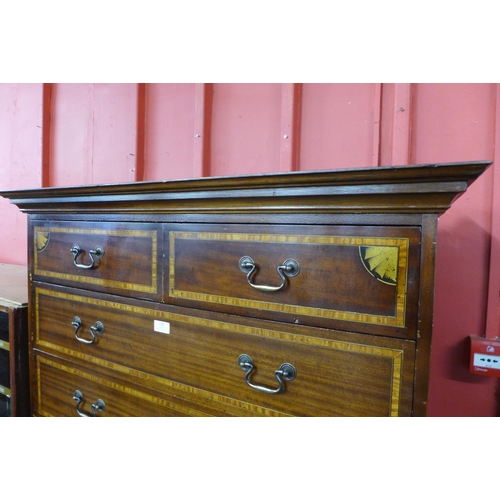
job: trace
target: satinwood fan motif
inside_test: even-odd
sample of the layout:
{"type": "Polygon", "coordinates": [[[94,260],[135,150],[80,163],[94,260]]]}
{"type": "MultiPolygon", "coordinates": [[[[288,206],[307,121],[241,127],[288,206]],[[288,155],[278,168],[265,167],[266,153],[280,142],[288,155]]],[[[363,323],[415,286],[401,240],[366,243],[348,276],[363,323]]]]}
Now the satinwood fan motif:
{"type": "Polygon", "coordinates": [[[40,252],[44,250],[48,246],[50,238],[50,233],[48,232],[37,232],[36,235],[36,247],[38,252],[40,252]]]}
{"type": "Polygon", "coordinates": [[[398,246],[360,246],[360,254],[362,262],[369,273],[381,282],[391,285],[396,285],[397,279],[398,257],[398,246]]]}

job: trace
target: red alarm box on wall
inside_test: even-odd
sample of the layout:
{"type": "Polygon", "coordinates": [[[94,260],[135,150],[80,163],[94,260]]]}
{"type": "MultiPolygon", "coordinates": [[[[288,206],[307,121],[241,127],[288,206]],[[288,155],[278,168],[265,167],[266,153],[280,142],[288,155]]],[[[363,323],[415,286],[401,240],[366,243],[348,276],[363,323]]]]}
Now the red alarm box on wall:
{"type": "Polygon", "coordinates": [[[471,336],[470,339],[471,344],[470,367],[470,372],[478,375],[500,377],[500,339],[488,339],[484,337],[471,336]]]}

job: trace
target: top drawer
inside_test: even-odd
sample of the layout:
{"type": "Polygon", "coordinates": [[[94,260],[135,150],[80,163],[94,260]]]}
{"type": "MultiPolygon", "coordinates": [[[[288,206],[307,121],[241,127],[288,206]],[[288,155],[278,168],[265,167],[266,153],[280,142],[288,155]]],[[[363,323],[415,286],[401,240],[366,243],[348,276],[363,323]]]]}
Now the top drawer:
{"type": "Polygon", "coordinates": [[[168,284],[166,302],[211,309],[289,322],[395,336],[414,337],[416,332],[420,251],[420,227],[340,226],[184,226],[170,226],[166,232],[170,253],[168,284]]]}
{"type": "Polygon", "coordinates": [[[31,228],[30,235],[34,245],[30,249],[33,253],[31,260],[33,264],[33,279],[60,284],[70,285],[93,290],[106,291],[120,295],[158,299],[161,298],[161,262],[158,231],[158,225],[149,224],[89,223],[63,222],[44,222],[36,221],[31,228]]]}

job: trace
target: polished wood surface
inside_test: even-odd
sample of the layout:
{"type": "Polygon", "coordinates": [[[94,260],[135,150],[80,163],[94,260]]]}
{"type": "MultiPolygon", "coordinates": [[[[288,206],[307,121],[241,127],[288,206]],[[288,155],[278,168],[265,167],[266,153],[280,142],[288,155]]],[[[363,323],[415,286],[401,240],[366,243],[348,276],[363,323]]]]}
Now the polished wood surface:
{"type": "Polygon", "coordinates": [[[35,280],[49,280],[55,283],[78,283],[98,290],[105,289],[135,296],[161,297],[161,274],[158,262],[159,239],[158,230],[151,225],[136,224],[132,226],[120,224],[103,224],[99,222],[94,224],[56,223],[38,223],[30,234],[34,250],[33,276],[35,280]],[[93,263],[90,252],[97,247],[102,248],[103,256],[94,258],[95,265],[90,269],[76,267],[75,263],[81,266],[89,266],[93,263]],[[75,257],[71,250],[76,243],[80,248],[80,253],[75,257]]]}
{"type": "Polygon", "coordinates": [[[165,306],[152,308],[145,302],[110,301],[110,296],[84,293],[76,295],[69,290],[41,286],[35,290],[36,324],[34,348],[63,357],[71,357],[138,377],[153,377],[158,385],[168,391],[169,381],[174,381],[187,392],[193,388],[224,397],[233,406],[242,401],[295,415],[386,415],[410,415],[414,349],[414,342],[380,338],[373,336],[302,327],[299,334],[295,326],[235,318],[212,313],[203,313],[165,306]],[[239,355],[249,353],[258,366],[254,379],[256,384],[277,387],[274,373],[284,362],[291,363],[299,373],[298,379],[287,383],[287,391],[272,399],[249,388],[244,381],[244,374],[237,362],[239,355]],[[76,314],[82,321],[81,337],[90,340],[89,328],[99,320],[104,326],[104,331],[93,344],[80,343],[75,337],[71,322],[76,314]],[[158,331],[155,321],[168,326],[168,334],[158,331]],[[345,401],[346,391],[350,393],[348,405],[345,401]]]}
{"type": "Polygon", "coordinates": [[[2,193],[29,214],[29,248],[32,402],[34,415],[78,416],[74,391],[80,390],[86,399],[78,408],[91,417],[93,403],[102,398],[107,408],[95,416],[224,416],[425,416],[429,375],[437,218],[490,163],[485,161],[468,163],[284,174],[181,181],[56,188],[2,193]],[[297,274],[282,279],[278,270],[290,258],[301,264],[297,274]],[[281,364],[289,363],[297,370],[294,380],[282,380],[281,364]],[[105,252],[91,267],[89,251],[99,245],[105,252]],[[250,274],[240,264],[242,257],[251,257],[257,270],[250,274]],[[243,353],[255,363],[252,373],[237,361],[243,353]],[[76,242],[84,250],[75,261],[71,249],[76,242]]]}
{"type": "Polygon", "coordinates": [[[468,185],[490,165],[490,161],[430,164],[412,166],[365,168],[315,172],[300,172],[228,177],[217,177],[159,182],[141,182],[27,190],[4,191],[0,194],[9,199],[26,213],[129,213],[171,213],[180,214],[215,211],[229,213],[294,213],[306,210],[310,212],[355,213],[442,213],[450,207],[453,200],[467,189],[468,185]]]}
{"type": "Polygon", "coordinates": [[[194,225],[168,226],[165,252],[170,257],[168,291],[165,301],[182,305],[236,313],[271,319],[278,319],[301,324],[347,328],[356,331],[380,332],[385,335],[416,337],[415,315],[417,306],[419,266],[420,232],[417,227],[349,226],[345,225],[313,226],[194,225]],[[248,284],[247,274],[239,268],[239,260],[246,255],[252,257],[258,270],[250,277],[251,284],[276,286],[282,282],[276,268],[292,257],[300,266],[298,274],[287,279],[287,286],[278,293],[264,293],[248,284]],[[365,256],[365,250],[386,250],[386,256],[376,256],[371,264],[365,256]],[[391,259],[392,273],[386,274],[387,266],[375,266],[391,259]]]}
{"type": "Polygon", "coordinates": [[[80,416],[93,416],[92,404],[100,400],[105,401],[104,411],[96,410],[96,416],[102,417],[165,416],[187,416],[187,414],[177,410],[167,400],[154,397],[132,387],[117,383],[109,376],[99,376],[91,366],[86,371],[85,366],[68,363],[56,358],[35,355],[34,362],[37,374],[38,392],[38,416],[61,416],[65,417],[80,416]],[[77,412],[77,401],[73,398],[78,388],[82,388],[83,403],[79,408],[81,415],[77,412]]]}

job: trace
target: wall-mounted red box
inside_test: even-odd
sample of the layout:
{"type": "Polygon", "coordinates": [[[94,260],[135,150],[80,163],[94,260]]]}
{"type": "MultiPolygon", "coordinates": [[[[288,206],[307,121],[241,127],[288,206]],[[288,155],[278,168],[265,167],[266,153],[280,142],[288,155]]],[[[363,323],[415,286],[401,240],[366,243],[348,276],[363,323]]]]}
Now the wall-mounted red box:
{"type": "Polygon", "coordinates": [[[476,374],[486,376],[500,377],[500,339],[489,339],[484,337],[470,336],[470,372],[476,374]]]}

